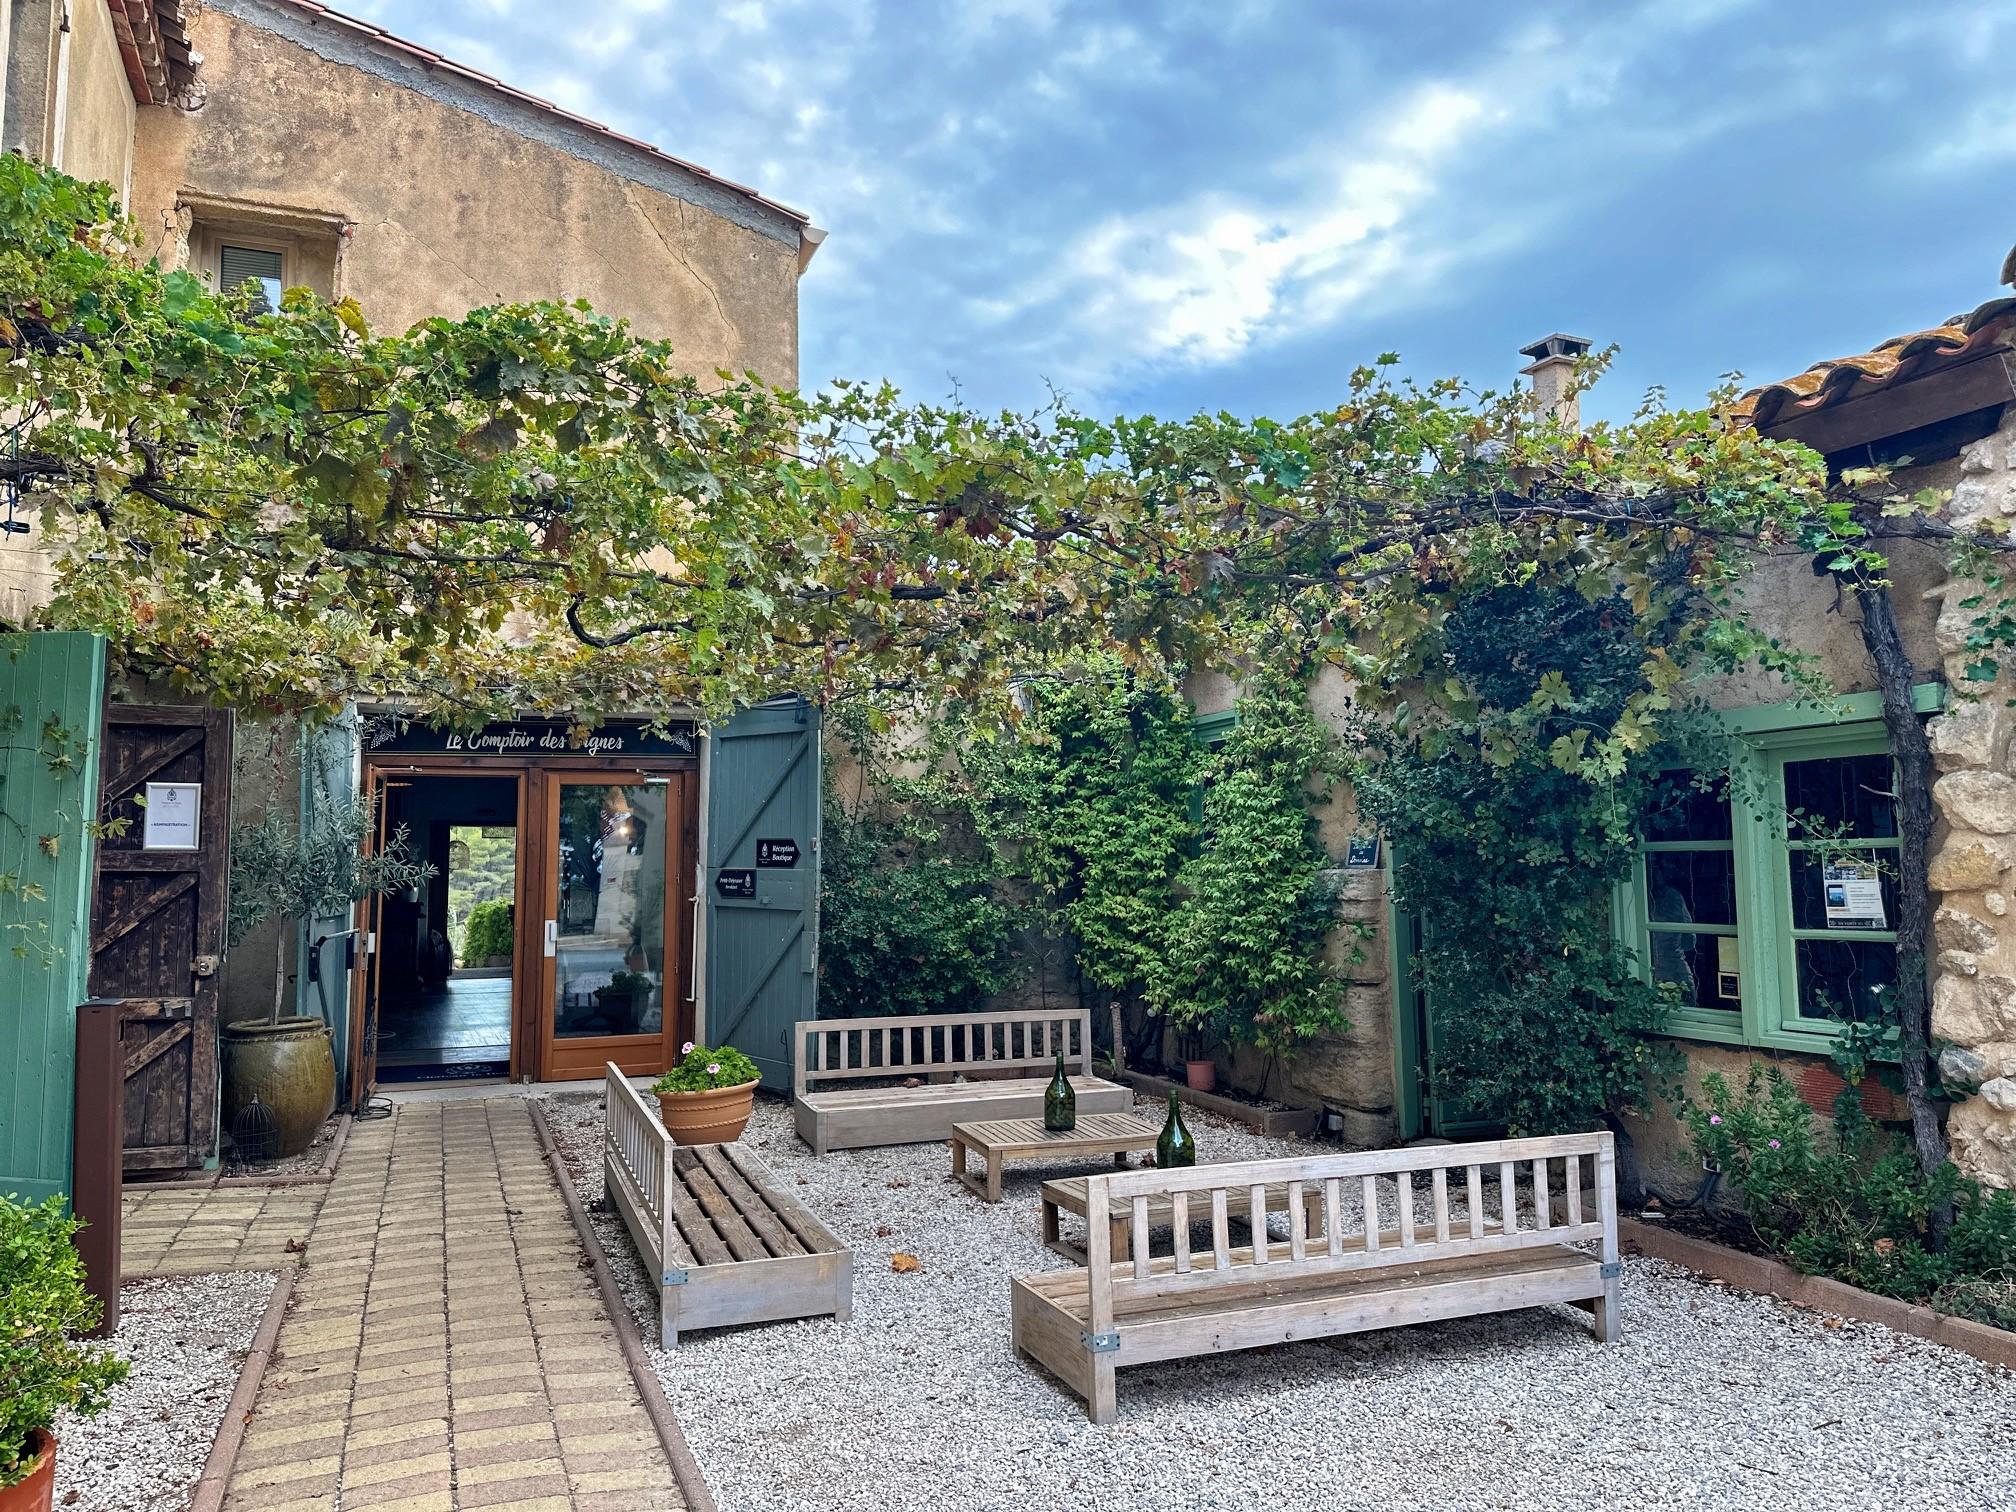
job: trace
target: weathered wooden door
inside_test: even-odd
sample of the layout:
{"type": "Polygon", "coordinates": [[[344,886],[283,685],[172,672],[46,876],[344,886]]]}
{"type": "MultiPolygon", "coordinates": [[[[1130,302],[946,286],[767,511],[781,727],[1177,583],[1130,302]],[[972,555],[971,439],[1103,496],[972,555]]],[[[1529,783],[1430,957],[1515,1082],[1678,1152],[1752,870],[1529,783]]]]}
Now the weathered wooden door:
{"type": "Polygon", "coordinates": [[[128,1171],[184,1169],[204,1164],[217,1146],[219,980],[227,890],[231,716],[222,710],[112,705],[106,711],[98,811],[100,822],[92,917],[91,992],[120,1002],[125,1082],[125,1164],[128,1171]]]}
{"type": "Polygon", "coordinates": [[[792,1075],[791,1025],[817,1016],[816,990],[821,782],[819,711],[800,700],[748,709],[711,733],[705,876],[708,909],[706,1033],[709,1044],[735,1046],[756,1062],[766,1087],[790,1087],[792,1075]]]}

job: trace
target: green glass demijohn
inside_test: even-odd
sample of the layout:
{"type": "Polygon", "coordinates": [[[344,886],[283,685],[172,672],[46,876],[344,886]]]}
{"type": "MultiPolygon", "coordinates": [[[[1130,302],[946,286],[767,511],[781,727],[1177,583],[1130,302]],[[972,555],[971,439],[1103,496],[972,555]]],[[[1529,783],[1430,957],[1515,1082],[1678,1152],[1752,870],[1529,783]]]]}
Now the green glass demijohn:
{"type": "Polygon", "coordinates": [[[1064,1058],[1061,1052],[1057,1055],[1056,1070],[1046,1089],[1044,1099],[1044,1128],[1051,1132],[1068,1132],[1076,1127],[1076,1102],[1075,1091],[1066,1074],[1064,1058]]]}
{"type": "Polygon", "coordinates": [[[1182,1121],[1177,1093],[1172,1090],[1168,1095],[1168,1118],[1156,1144],[1156,1167],[1164,1169],[1195,1166],[1196,1162],[1196,1142],[1182,1121]]]}

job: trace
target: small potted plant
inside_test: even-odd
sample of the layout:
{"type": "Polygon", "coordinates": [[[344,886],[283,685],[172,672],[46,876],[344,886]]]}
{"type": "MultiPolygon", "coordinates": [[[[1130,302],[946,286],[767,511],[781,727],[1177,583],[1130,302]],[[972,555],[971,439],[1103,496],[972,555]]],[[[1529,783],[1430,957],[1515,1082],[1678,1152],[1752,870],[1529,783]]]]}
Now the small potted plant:
{"type": "Polygon", "coordinates": [[[658,1099],[663,1125],[679,1144],[725,1143],[737,1139],[750,1119],[760,1072],[747,1056],[732,1048],[710,1049],[687,1042],[678,1065],[660,1077],[651,1089],[658,1099]]]}
{"type": "Polygon", "coordinates": [[[79,1221],[65,1216],[61,1199],[54,1196],[33,1207],[0,1196],[0,1498],[0,1512],[45,1512],[52,1504],[56,1442],[51,1429],[61,1411],[92,1415],[105,1407],[111,1388],[126,1377],[129,1366],[106,1346],[82,1341],[75,1336],[97,1324],[102,1306],[85,1288],[82,1261],[71,1240],[79,1221]]]}

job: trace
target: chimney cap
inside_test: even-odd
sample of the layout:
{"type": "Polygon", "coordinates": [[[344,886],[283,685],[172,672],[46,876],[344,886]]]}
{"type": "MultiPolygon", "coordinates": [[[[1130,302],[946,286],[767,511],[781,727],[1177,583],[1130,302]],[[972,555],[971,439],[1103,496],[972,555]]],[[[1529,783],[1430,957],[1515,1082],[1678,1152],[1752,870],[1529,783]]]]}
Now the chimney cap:
{"type": "Polygon", "coordinates": [[[1534,367],[1549,360],[1578,358],[1590,350],[1594,342],[1588,339],[1556,332],[1520,349],[1520,354],[1534,359],[1534,367]]]}

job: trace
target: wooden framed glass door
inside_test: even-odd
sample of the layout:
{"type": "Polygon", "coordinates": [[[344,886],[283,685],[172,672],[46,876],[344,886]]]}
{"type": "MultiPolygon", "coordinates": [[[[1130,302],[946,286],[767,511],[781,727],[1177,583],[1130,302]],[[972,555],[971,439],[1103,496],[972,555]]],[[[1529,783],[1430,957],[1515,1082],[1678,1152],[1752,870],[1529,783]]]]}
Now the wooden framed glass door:
{"type": "Polygon", "coordinates": [[[541,932],[538,1075],[543,1079],[596,1078],[609,1060],[629,1074],[652,1074],[670,1065],[690,1021],[689,887],[692,863],[687,847],[691,773],[602,770],[544,772],[544,847],[538,861],[541,932]]]}

